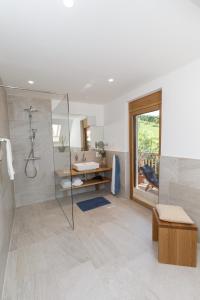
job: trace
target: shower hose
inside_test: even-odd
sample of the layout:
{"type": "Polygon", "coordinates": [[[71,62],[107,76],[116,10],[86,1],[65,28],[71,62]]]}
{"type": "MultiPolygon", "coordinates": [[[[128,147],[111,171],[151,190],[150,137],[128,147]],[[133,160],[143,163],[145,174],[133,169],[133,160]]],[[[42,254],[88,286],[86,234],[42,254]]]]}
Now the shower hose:
{"type": "Polygon", "coordinates": [[[35,162],[31,157],[35,156],[32,154],[34,154],[33,152],[33,148],[32,148],[28,156],[25,166],[25,171],[24,169],[26,177],[31,178],[35,178],[37,175],[37,168],[35,166],[35,162]],[[34,174],[32,176],[28,175],[27,169],[29,164],[32,160],[34,170],[34,174]]]}

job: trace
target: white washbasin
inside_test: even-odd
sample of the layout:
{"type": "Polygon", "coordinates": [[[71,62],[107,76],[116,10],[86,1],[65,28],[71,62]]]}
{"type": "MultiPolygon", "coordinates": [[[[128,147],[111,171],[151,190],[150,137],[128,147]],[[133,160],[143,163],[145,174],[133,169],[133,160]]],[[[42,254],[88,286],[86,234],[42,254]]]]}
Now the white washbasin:
{"type": "Polygon", "coordinates": [[[73,165],[73,169],[77,170],[78,171],[83,171],[94,170],[99,168],[99,163],[95,162],[84,162],[82,163],[74,163],[73,165]]]}

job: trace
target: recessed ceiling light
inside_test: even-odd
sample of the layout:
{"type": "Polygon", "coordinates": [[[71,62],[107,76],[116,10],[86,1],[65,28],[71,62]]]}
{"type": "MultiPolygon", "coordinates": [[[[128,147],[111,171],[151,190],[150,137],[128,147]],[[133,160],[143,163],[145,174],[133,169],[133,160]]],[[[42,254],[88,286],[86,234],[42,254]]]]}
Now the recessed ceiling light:
{"type": "Polygon", "coordinates": [[[114,78],[109,78],[108,81],[109,82],[111,83],[114,82],[114,78]]]}
{"type": "Polygon", "coordinates": [[[92,83],[87,83],[86,85],[85,83],[84,89],[90,89],[92,87],[92,83]]]}
{"type": "Polygon", "coordinates": [[[35,84],[34,83],[34,81],[30,80],[27,82],[31,85],[35,84]]]}
{"type": "Polygon", "coordinates": [[[74,0],[63,0],[63,4],[68,8],[70,8],[74,6],[74,0]]]}

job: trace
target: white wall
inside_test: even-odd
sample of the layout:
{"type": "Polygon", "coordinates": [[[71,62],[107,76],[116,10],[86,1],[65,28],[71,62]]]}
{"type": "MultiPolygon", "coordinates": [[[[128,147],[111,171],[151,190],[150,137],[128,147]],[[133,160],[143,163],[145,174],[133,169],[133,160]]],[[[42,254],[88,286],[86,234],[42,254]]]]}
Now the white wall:
{"type": "Polygon", "coordinates": [[[127,109],[127,105],[128,105],[125,101],[121,100],[117,100],[109,103],[104,106],[104,137],[105,141],[108,145],[107,149],[113,151],[125,151],[126,140],[125,133],[127,129],[126,126],[125,121],[127,118],[126,114],[128,114],[127,109]]]}
{"type": "Polygon", "coordinates": [[[104,109],[105,113],[105,139],[109,145],[107,149],[119,151],[128,152],[128,101],[131,101],[137,98],[162,88],[162,150],[161,148],[162,155],[192,158],[200,158],[200,140],[199,136],[200,122],[200,60],[197,60],[167,75],[143,85],[120,98],[105,105],[104,109]]]}
{"type": "Polygon", "coordinates": [[[104,124],[104,105],[92,104],[82,103],[74,102],[70,102],[70,114],[80,114],[82,115],[96,117],[96,126],[103,126],[104,124]]]}
{"type": "Polygon", "coordinates": [[[80,148],[81,150],[81,123],[80,123],[83,118],[84,117],[79,117],[81,118],[72,118],[71,121],[71,127],[70,131],[71,129],[70,140],[70,146],[73,148],[80,148]]]}
{"type": "MultiPolygon", "coordinates": [[[[103,126],[104,124],[104,105],[94,104],[83,103],[75,102],[70,102],[69,108],[71,116],[72,115],[80,115],[84,116],[95,117],[96,122],[96,126],[103,126]]],[[[58,114],[67,114],[68,112],[68,107],[66,103],[66,101],[54,100],[52,102],[52,110],[55,115],[58,114]]],[[[91,118],[91,122],[93,119],[95,118],[91,118]]],[[[95,124],[90,124],[93,125],[95,124]]]]}

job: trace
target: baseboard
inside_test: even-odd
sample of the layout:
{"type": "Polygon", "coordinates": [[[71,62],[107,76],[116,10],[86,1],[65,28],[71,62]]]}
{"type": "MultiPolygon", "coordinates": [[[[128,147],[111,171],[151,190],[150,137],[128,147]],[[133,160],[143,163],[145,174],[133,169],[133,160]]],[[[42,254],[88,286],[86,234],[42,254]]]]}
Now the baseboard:
{"type": "Polygon", "coordinates": [[[133,197],[132,200],[145,207],[151,210],[155,207],[155,206],[141,200],[135,197],[133,197]]]}

